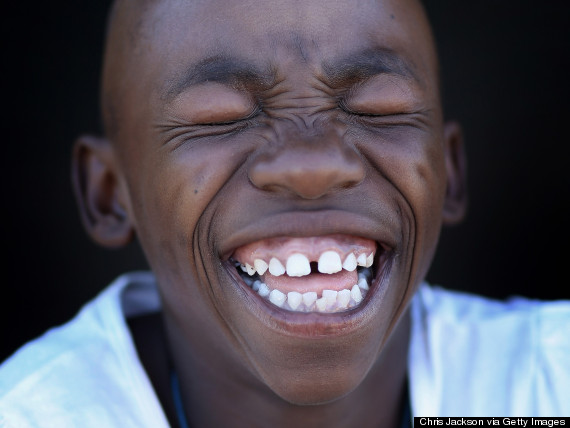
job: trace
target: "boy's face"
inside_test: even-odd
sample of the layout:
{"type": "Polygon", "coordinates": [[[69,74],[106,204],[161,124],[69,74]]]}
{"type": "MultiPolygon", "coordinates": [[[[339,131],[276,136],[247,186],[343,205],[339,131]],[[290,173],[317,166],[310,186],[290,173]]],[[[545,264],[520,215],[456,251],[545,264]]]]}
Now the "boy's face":
{"type": "MultiPolygon", "coordinates": [[[[172,346],[215,361],[226,364],[229,372],[252,375],[288,401],[316,404],[342,396],[357,386],[380,357],[384,345],[430,265],[445,209],[453,155],[443,123],[438,90],[436,58],[428,26],[420,6],[412,1],[365,2],[318,0],[293,1],[273,0],[185,2],[173,1],[145,2],[146,7],[123,2],[116,9],[104,71],[105,105],[108,123],[112,121],[112,162],[118,180],[117,198],[124,207],[159,282],[169,333],[184,337],[172,346]],[[262,267],[274,257],[284,264],[294,252],[306,256],[314,273],[298,277],[278,273],[274,266],[258,279],[287,295],[292,290],[322,296],[323,289],[350,290],[349,309],[337,310],[345,304],[342,299],[321,308],[311,301],[299,304],[300,312],[262,296],[244,281],[235,262],[262,267]],[[374,252],[369,289],[361,302],[352,287],[359,280],[349,257],[374,252]],[[328,249],[336,252],[346,268],[336,274],[316,273],[318,258],[328,249]]],[[[339,264],[333,261],[328,269],[337,270],[339,264]]]]}

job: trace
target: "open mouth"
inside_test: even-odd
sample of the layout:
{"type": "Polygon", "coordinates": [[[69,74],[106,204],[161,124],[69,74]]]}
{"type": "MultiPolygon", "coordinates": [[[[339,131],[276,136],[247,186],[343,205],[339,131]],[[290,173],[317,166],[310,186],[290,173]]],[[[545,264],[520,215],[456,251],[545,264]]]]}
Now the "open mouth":
{"type": "Polygon", "coordinates": [[[250,288],[254,293],[274,306],[287,311],[305,313],[334,313],[353,310],[361,305],[370,289],[373,281],[385,258],[385,249],[372,240],[348,235],[330,235],[326,236],[296,238],[282,237],[265,239],[248,244],[235,250],[230,260],[246,286],[250,288]]]}

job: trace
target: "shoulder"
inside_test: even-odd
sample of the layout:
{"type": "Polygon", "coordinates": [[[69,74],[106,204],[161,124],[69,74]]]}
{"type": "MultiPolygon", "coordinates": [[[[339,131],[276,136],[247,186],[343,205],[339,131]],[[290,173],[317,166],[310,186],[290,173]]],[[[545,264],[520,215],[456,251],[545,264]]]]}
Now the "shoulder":
{"type": "Polygon", "coordinates": [[[443,323],[459,324],[465,326],[483,323],[500,323],[503,329],[511,325],[514,326],[519,323],[527,323],[539,320],[546,322],[554,322],[556,330],[570,327],[570,301],[566,300],[552,301],[544,301],[529,299],[522,297],[512,297],[504,301],[492,299],[463,292],[450,290],[440,287],[423,284],[418,291],[412,303],[415,315],[443,323]]]}
{"type": "Polygon", "coordinates": [[[570,395],[570,365],[567,360],[570,353],[570,301],[545,302],[517,297],[504,301],[493,300],[479,296],[423,285],[415,297],[411,307],[413,326],[409,360],[410,374],[417,390],[432,394],[429,400],[419,400],[425,408],[440,414],[504,416],[510,414],[534,416],[559,414],[570,410],[562,398],[570,395]]]}
{"type": "Polygon", "coordinates": [[[84,426],[116,426],[112,415],[121,415],[120,420],[136,407],[141,407],[141,401],[151,401],[150,405],[146,402],[142,407],[153,407],[153,394],[143,393],[133,398],[128,390],[151,391],[150,384],[139,361],[126,324],[123,295],[133,283],[134,307],[140,299],[141,290],[151,285],[152,277],[143,273],[120,277],[91,302],[84,306],[74,319],[59,327],[50,330],[40,337],[24,346],[0,366],[0,418],[8,426],[27,427],[44,426],[49,421],[48,425],[61,427],[84,426]]]}

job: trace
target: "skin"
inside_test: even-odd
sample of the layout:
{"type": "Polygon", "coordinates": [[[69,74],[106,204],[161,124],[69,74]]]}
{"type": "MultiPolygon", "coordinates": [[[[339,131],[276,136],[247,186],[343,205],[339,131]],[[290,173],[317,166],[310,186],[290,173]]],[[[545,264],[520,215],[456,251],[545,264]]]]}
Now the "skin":
{"type": "Polygon", "coordinates": [[[346,427],[398,426],[405,381],[409,325],[408,304],[430,265],[442,224],[459,221],[465,210],[464,167],[461,133],[457,123],[444,123],[439,94],[436,53],[425,13],[416,1],[351,2],[339,1],[137,1],[123,0],[114,5],[108,37],[103,74],[103,111],[108,137],[80,137],[74,150],[74,181],[84,223],[94,240],[105,246],[121,246],[137,235],[156,276],[163,304],[162,318],[130,322],[137,348],[171,422],[175,424],[167,378],[170,363],[179,375],[184,405],[192,426],[325,426],[346,427]],[[236,248],[260,239],[279,236],[320,236],[335,233],[371,238],[386,249],[386,259],[364,304],[351,313],[330,315],[287,313],[264,303],[245,288],[228,260],[236,248]]]}

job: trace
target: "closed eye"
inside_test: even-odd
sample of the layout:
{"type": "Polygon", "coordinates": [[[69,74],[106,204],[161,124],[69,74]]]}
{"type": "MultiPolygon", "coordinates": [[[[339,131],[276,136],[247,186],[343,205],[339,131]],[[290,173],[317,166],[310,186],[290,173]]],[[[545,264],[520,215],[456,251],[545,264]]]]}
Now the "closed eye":
{"type": "Polygon", "coordinates": [[[211,127],[216,126],[230,126],[250,121],[258,115],[262,110],[258,107],[251,111],[248,115],[234,119],[215,121],[216,120],[210,121],[200,121],[193,124],[195,126],[207,126],[211,127]]]}
{"type": "Polygon", "coordinates": [[[357,111],[349,109],[342,101],[339,106],[347,123],[370,128],[384,128],[408,126],[419,128],[425,128],[429,121],[430,111],[402,111],[394,109],[388,110],[384,113],[365,111],[357,111]]]}
{"type": "Polygon", "coordinates": [[[351,115],[366,117],[380,117],[391,116],[395,114],[401,114],[394,112],[387,113],[383,113],[376,111],[363,111],[355,110],[347,105],[344,99],[339,101],[339,108],[345,113],[351,115]]]}
{"type": "Polygon", "coordinates": [[[355,118],[371,119],[384,119],[401,117],[406,115],[410,113],[399,111],[382,112],[366,111],[357,111],[347,107],[342,101],[339,105],[340,110],[347,116],[351,116],[355,118]]]}
{"type": "Polygon", "coordinates": [[[156,127],[161,136],[162,144],[175,149],[189,142],[195,141],[199,141],[210,138],[224,138],[233,136],[259,124],[259,120],[255,120],[258,113],[256,113],[240,119],[215,122],[194,123],[179,119],[171,119],[165,123],[159,124],[156,127]]]}

